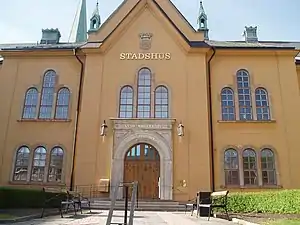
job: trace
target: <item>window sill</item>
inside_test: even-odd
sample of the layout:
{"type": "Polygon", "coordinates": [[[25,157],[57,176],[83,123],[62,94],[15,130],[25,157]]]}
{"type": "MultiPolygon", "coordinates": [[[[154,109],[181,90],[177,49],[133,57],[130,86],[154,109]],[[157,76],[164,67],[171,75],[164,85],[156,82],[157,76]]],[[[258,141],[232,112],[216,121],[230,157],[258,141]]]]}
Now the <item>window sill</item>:
{"type": "Polygon", "coordinates": [[[231,121],[221,120],[216,121],[219,123],[276,123],[276,120],[237,120],[231,121]]]}
{"type": "Polygon", "coordinates": [[[18,119],[17,122],[71,122],[71,119],[18,119]]]}
{"type": "Polygon", "coordinates": [[[60,183],[56,182],[58,183],[50,182],[42,182],[26,181],[10,181],[9,184],[16,185],[27,185],[42,186],[66,186],[66,184],[64,183],[60,183]]]}
{"type": "Polygon", "coordinates": [[[225,189],[281,189],[284,187],[281,185],[265,185],[261,186],[255,185],[247,185],[243,186],[237,185],[226,185],[228,186],[221,185],[220,188],[225,189]]]}

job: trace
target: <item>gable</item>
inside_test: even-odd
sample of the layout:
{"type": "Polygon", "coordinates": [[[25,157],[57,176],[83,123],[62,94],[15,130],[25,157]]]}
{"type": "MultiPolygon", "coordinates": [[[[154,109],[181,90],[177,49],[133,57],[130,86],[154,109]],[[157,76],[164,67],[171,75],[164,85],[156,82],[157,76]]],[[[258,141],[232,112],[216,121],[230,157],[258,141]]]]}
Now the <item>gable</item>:
{"type": "MultiPolygon", "coordinates": [[[[147,5],[145,5],[134,14],[134,17],[125,19],[120,27],[119,27],[104,41],[100,47],[100,51],[104,53],[105,56],[115,58],[119,55],[121,60],[125,59],[121,54],[125,55],[126,54],[132,55],[132,53],[141,54],[169,54],[179,56],[190,50],[190,46],[177,32],[162,16],[154,12],[153,8],[147,5]]],[[[127,59],[137,59],[129,56],[127,59]]]]}
{"type": "Polygon", "coordinates": [[[116,28],[120,26],[122,22],[127,18],[132,16],[133,13],[137,8],[142,9],[141,5],[145,5],[147,4],[153,6],[153,10],[158,11],[165,17],[165,20],[169,21],[183,38],[187,41],[204,41],[204,36],[202,32],[196,32],[194,28],[188,23],[182,15],[172,3],[168,0],[127,0],[122,3],[100,28],[100,29],[94,32],[90,32],[88,41],[91,42],[99,41],[103,41],[109,37],[113,33],[116,28]]]}

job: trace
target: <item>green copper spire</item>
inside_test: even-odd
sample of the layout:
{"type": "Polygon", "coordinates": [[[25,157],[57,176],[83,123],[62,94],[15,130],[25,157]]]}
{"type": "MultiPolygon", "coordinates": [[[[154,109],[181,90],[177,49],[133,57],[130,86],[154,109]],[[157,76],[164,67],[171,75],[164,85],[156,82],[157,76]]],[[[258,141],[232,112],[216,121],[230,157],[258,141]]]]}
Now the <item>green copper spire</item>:
{"type": "Polygon", "coordinates": [[[91,31],[99,29],[99,28],[101,24],[101,19],[99,11],[99,4],[97,0],[96,8],[95,8],[91,18],[90,21],[90,30],[88,31],[91,31]]]}
{"type": "Polygon", "coordinates": [[[197,21],[198,25],[198,30],[199,32],[203,31],[204,33],[204,37],[205,39],[209,39],[208,36],[208,32],[209,30],[207,24],[207,16],[204,9],[202,1],[200,1],[200,4],[198,17],[197,21]]]}
{"type": "Polygon", "coordinates": [[[75,17],[71,32],[69,39],[69,42],[83,42],[87,41],[87,17],[86,0],[80,0],[80,3],[75,17]]]}
{"type": "Polygon", "coordinates": [[[78,25],[76,37],[76,42],[83,42],[87,41],[87,15],[86,4],[86,0],[82,0],[82,2],[80,12],[78,25]]]}

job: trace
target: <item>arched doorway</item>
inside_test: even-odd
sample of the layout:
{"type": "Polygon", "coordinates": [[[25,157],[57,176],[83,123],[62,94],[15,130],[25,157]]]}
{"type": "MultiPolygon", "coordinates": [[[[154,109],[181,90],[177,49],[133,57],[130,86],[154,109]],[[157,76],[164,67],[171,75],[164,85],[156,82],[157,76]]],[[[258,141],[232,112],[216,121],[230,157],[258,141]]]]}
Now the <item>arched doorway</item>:
{"type": "Polygon", "coordinates": [[[159,199],[159,187],[160,165],[160,157],[158,151],[152,146],[148,144],[144,143],[140,143],[131,147],[126,153],[124,161],[124,182],[138,181],[139,185],[139,198],[144,199],[159,199]]]}

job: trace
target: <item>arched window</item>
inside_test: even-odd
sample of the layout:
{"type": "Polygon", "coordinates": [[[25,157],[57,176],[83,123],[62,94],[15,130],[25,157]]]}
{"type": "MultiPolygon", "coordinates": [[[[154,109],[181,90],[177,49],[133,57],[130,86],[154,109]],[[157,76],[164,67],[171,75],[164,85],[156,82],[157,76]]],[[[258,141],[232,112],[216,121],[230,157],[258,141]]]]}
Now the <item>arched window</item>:
{"type": "Polygon", "coordinates": [[[251,120],[253,119],[252,112],[251,93],[250,84],[250,79],[248,71],[244,70],[239,70],[236,75],[237,79],[238,100],[239,102],[239,119],[242,120],[251,120]]]}
{"type": "Polygon", "coordinates": [[[221,98],[222,116],[222,120],[228,121],[232,121],[235,120],[235,110],[234,97],[234,93],[232,89],[230,88],[223,88],[221,92],[221,98]]]}
{"type": "Polygon", "coordinates": [[[155,118],[168,118],[169,116],[169,106],[168,101],[169,103],[168,89],[164,86],[158,86],[155,91],[155,118]]]}
{"type": "Polygon", "coordinates": [[[13,180],[18,181],[26,181],[27,179],[29,162],[30,152],[29,148],[25,146],[23,146],[19,148],[16,153],[15,163],[13,180]]]}
{"type": "Polygon", "coordinates": [[[52,149],[50,155],[50,161],[48,175],[48,181],[51,182],[60,182],[62,181],[62,177],[63,161],[64,153],[63,149],[59,147],[56,147],[52,149]]]}
{"type": "Polygon", "coordinates": [[[256,106],[257,120],[270,120],[270,112],[269,105],[268,94],[266,90],[267,89],[261,88],[257,88],[255,91],[255,98],[256,106]]]}
{"type": "Polygon", "coordinates": [[[46,149],[43,147],[39,147],[34,150],[33,162],[31,174],[31,181],[35,181],[40,182],[44,181],[45,170],[46,160],[46,149]]]}
{"type": "Polygon", "coordinates": [[[245,149],[243,152],[243,165],[244,181],[244,185],[256,185],[258,184],[257,169],[256,154],[254,150],[250,149],[245,149]]]}
{"type": "Polygon", "coordinates": [[[263,185],[276,185],[276,176],[275,159],[274,154],[272,150],[266,148],[261,151],[261,161],[262,177],[262,181],[263,185]]]}
{"type": "Polygon", "coordinates": [[[55,119],[68,119],[69,110],[70,92],[68,88],[64,87],[60,89],[59,90],[57,94],[56,106],[55,113],[55,119]]]}
{"type": "Polygon", "coordinates": [[[225,181],[225,185],[239,185],[239,165],[238,154],[236,150],[234,149],[227,149],[224,153],[224,163],[225,181]]]}
{"type": "Polygon", "coordinates": [[[150,69],[146,68],[142,68],[138,73],[138,83],[137,88],[138,86],[137,94],[138,92],[137,99],[137,118],[150,118],[151,116],[151,73],[150,69]]]}
{"type": "Polygon", "coordinates": [[[41,95],[41,99],[39,113],[39,119],[51,119],[52,111],[54,96],[55,87],[56,79],[56,72],[52,70],[50,70],[46,72],[43,79],[43,83],[41,95]]]}
{"type": "Polygon", "coordinates": [[[133,88],[129,86],[123,86],[120,92],[119,113],[119,117],[122,118],[132,118],[133,116],[133,88]]]}
{"type": "Polygon", "coordinates": [[[36,118],[37,112],[38,96],[38,92],[36,88],[30,88],[26,91],[24,103],[23,110],[22,118],[25,119],[32,119],[36,118]]]}

